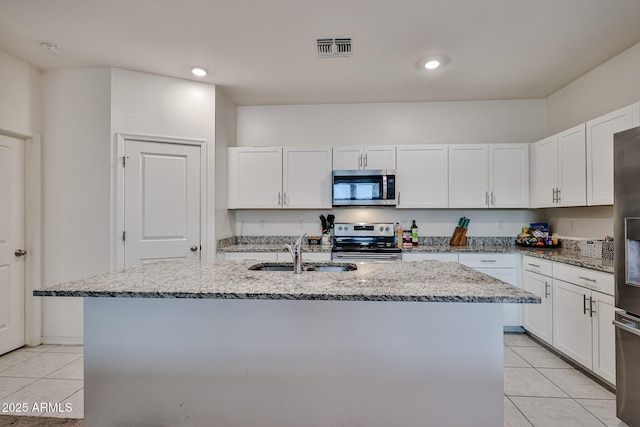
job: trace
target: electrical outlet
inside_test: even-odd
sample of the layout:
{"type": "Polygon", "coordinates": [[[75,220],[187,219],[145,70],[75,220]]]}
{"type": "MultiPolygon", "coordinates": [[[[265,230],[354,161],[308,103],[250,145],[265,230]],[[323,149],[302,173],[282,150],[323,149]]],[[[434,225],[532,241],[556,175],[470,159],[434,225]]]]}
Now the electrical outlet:
{"type": "Polygon", "coordinates": [[[262,219],[259,221],[260,227],[260,229],[263,230],[265,229],[265,221],[266,220],[262,219]]]}
{"type": "Polygon", "coordinates": [[[503,230],[504,228],[503,224],[503,220],[498,220],[497,223],[497,229],[499,230],[503,230]]]}
{"type": "Polygon", "coordinates": [[[304,229],[304,219],[300,219],[298,220],[299,224],[299,229],[302,229],[300,230],[304,229]]]}
{"type": "Polygon", "coordinates": [[[570,223],[570,232],[575,232],[575,221],[571,220],[570,223]]]}

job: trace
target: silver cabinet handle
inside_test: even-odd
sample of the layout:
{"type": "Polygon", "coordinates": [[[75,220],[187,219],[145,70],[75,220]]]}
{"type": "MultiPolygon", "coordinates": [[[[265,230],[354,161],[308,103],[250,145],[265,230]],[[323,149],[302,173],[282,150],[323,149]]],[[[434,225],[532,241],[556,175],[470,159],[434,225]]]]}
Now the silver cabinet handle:
{"type": "Polygon", "coordinates": [[[616,320],[613,320],[612,323],[613,323],[615,327],[619,328],[633,334],[637,336],[640,336],[640,330],[629,326],[616,320]]]}
{"type": "Polygon", "coordinates": [[[364,157],[364,168],[366,169],[368,165],[368,154],[365,154],[364,157]]]}
{"type": "Polygon", "coordinates": [[[539,268],[540,266],[541,265],[530,263],[528,263],[528,265],[534,267],[539,268]]]}
{"type": "Polygon", "coordinates": [[[587,297],[586,295],[583,295],[583,314],[586,314],[587,313],[587,309],[586,305],[587,297]]]}
{"type": "Polygon", "coordinates": [[[548,298],[550,296],[550,292],[549,291],[550,287],[548,283],[548,282],[545,281],[545,298],[548,298]]]}
{"type": "Polygon", "coordinates": [[[25,250],[19,249],[14,252],[15,257],[21,257],[26,255],[28,253],[25,250]]]}
{"type": "Polygon", "coordinates": [[[283,194],[283,208],[286,205],[288,205],[287,196],[286,192],[284,193],[283,194]]]}
{"type": "Polygon", "coordinates": [[[589,298],[590,302],[589,306],[590,312],[590,317],[594,317],[593,316],[596,312],[593,308],[595,301],[592,297],[589,298]]]}
{"type": "Polygon", "coordinates": [[[495,202],[494,193],[495,192],[491,191],[490,200],[491,205],[494,206],[495,206],[495,202]]]}
{"type": "Polygon", "coordinates": [[[278,206],[282,206],[281,194],[282,193],[278,192],[278,206]]]}
{"type": "Polygon", "coordinates": [[[487,192],[489,191],[485,192],[485,203],[488,207],[489,205],[489,192],[487,192]]]}
{"type": "Polygon", "coordinates": [[[591,279],[587,277],[578,276],[580,277],[579,278],[590,282],[594,282],[594,283],[598,281],[595,279],[591,279]]]}
{"type": "Polygon", "coordinates": [[[496,260],[482,260],[479,262],[484,263],[494,263],[498,261],[496,260]]]}
{"type": "Polygon", "coordinates": [[[363,165],[363,156],[361,153],[359,156],[359,169],[362,169],[363,165]]]}
{"type": "Polygon", "coordinates": [[[561,201],[561,191],[558,187],[556,190],[557,203],[560,203],[561,201]]]}

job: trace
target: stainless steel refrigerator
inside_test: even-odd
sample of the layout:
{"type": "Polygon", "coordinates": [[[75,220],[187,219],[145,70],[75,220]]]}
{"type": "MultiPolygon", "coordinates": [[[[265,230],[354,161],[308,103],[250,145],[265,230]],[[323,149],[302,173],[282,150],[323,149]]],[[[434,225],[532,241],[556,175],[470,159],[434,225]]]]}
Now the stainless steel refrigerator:
{"type": "Polygon", "coordinates": [[[616,384],[617,416],[630,426],[640,426],[640,126],[614,135],[614,257],[615,279],[615,304],[617,308],[614,323],[616,330],[616,384]]]}

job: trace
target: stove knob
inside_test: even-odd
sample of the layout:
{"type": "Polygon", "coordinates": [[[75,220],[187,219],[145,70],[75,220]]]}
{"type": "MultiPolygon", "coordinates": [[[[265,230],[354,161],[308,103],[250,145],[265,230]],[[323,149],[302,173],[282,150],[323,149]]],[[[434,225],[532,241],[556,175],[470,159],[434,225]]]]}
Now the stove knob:
{"type": "Polygon", "coordinates": [[[390,228],[388,225],[385,229],[386,232],[387,230],[387,233],[390,229],[390,228]]]}
{"type": "Polygon", "coordinates": [[[348,226],[344,226],[344,230],[346,231],[350,228],[348,226]]]}
{"type": "Polygon", "coordinates": [[[379,230],[381,233],[384,229],[384,227],[382,226],[381,227],[380,225],[379,230]]]}
{"type": "Polygon", "coordinates": [[[343,230],[343,226],[339,226],[338,228],[339,230],[343,230]]]}

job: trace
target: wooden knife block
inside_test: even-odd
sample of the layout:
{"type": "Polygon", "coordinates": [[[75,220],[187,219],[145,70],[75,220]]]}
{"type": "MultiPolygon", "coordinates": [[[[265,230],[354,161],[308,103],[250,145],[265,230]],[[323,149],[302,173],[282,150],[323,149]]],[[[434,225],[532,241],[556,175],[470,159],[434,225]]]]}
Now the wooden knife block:
{"type": "Polygon", "coordinates": [[[467,244],[467,240],[466,233],[467,229],[459,226],[457,226],[450,241],[450,245],[453,246],[466,246],[467,244]]]}

